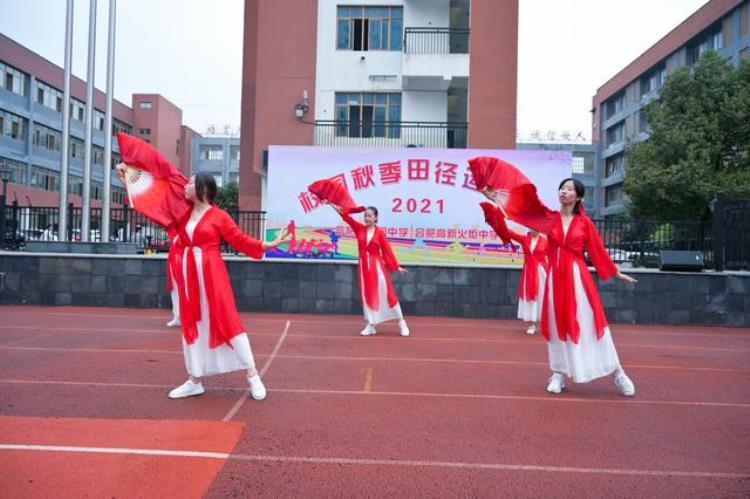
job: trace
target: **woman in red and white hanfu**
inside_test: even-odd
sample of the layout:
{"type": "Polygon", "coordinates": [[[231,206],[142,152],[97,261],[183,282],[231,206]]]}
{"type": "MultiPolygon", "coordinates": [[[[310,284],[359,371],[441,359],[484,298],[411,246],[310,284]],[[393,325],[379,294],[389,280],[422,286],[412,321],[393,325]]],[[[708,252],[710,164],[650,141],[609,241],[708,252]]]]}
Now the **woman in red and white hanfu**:
{"type": "MultiPolygon", "coordinates": [[[[624,396],[635,395],[635,385],[622,368],[598,292],[584,258],[584,247],[601,280],[613,277],[633,285],[636,280],[620,272],[610,258],[592,221],[586,214],[582,203],[585,188],[579,180],[565,179],[560,184],[558,193],[560,212],[548,210],[537,198],[535,188],[530,184],[509,191],[509,199],[520,193],[512,202],[514,215],[507,213],[510,218],[547,234],[549,243],[548,253],[550,269],[547,279],[541,320],[542,334],[547,339],[550,368],[553,372],[546,389],[552,393],[560,393],[565,387],[565,376],[578,383],[585,383],[614,373],[614,382],[624,396]]],[[[484,193],[497,203],[498,197],[489,188],[484,193]]]]}
{"type": "Polygon", "coordinates": [[[362,299],[364,315],[368,325],[359,333],[364,336],[377,334],[376,325],[389,320],[398,320],[401,336],[408,337],[410,333],[399,303],[398,298],[391,281],[390,274],[397,271],[402,273],[407,272],[399,264],[383,230],[377,226],[378,213],[376,207],[368,207],[364,212],[364,223],[358,221],[351,217],[350,210],[330,204],[353,230],[357,241],[359,258],[358,263],[360,295],[362,299]]]}
{"type": "MultiPolygon", "coordinates": [[[[190,379],[169,393],[169,398],[181,398],[204,393],[201,377],[239,370],[246,370],[252,397],[257,400],[265,399],[266,390],[257,371],[246,330],[239,319],[227,270],[220,253],[220,245],[222,239],[238,250],[256,259],[262,258],[266,250],[276,247],[283,242],[283,235],[269,243],[257,240],[243,233],[228,214],[213,204],[217,189],[215,181],[211,175],[202,173],[190,178],[184,189],[182,201],[188,203],[189,208],[176,223],[177,236],[174,242],[174,257],[169,268],[179,296],[179,312],[183,336],[182,341],[185,364],[190,379]]],[[[146,171],[158,180],[174,173],[175,169],[149,145],[131,137],[118,135],[123,162],[116,171],[125,184],[128,164],[146,171]]],[[[183,212],[180,200],[171,200],[173,212],[183,212]]],[[[170,211],[169,203],[159,203],[158,210],[170,211]]],[[[144,214],[154,214],[153,207],[144,214]]],[[[168,192],[159,194],[170,199],[168,192]]]]}
{"type": "Polygon", "coordinates": [[[525,235],[510,229],[505,222],[505,218],[497,207],[490,205],[490,209],[496,210],[497,227],[492,226],[503,240],[512,240],[518,242],[522,247],[524,258],[524,262],[518,286],[518,310],[517,315],[518,319],[531,323],[526,332],[531,335],[535,334],[537,324],[541,317],[545,286],[549,266],[547,254],[548,248],[548,239],[537,231],[532,229],[525,235]]]}

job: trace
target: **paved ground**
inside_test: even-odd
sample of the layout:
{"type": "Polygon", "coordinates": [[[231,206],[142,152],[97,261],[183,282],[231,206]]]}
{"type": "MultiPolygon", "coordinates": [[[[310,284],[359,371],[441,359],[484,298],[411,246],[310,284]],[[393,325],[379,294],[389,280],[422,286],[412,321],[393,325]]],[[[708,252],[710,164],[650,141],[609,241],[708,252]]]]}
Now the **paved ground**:
{"type": "Polygon", "coordinates": [[[242,314],[270,394],[264,402],[247,401],[243,376],[237,373],[206,379],[204,396],[174,402],[165,393],[185,379],[178,331],[164,327],[168,315],[162,310],[0,306],[0,497],[59,496],[132,497],[145,496],[360,497],[364,496],[443,497],[555,496],[602,497],[746,497],[750,495],[750,329],[612,325],[621,360],[638,387],[635,399],[622,398],[609,378],[571,387],[559,397],[544,392],[548,373],[544,339],[525,335],[520,322],[410,317],[411,338],[399,338],[395,325],[383,327],[380,335],[367,338],[356,336],[362,325],[358,317],[262,314],[242,314]]]}

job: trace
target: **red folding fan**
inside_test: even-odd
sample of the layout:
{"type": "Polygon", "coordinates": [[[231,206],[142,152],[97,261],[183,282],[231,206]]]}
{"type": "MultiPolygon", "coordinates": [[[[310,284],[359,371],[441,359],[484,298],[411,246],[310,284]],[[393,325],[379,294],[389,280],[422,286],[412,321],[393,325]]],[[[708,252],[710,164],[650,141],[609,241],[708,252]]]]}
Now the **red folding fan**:
{"type": "Polygon", "coordinates": [[[337,177],[332,179],[322,179],[314,182],[308,186],[308,190],[323,201],[327,201],[341,208],[349,213],[356,213],[365,211],[365,207],[357,205],[351,196],[345,184],[337,177]]]}

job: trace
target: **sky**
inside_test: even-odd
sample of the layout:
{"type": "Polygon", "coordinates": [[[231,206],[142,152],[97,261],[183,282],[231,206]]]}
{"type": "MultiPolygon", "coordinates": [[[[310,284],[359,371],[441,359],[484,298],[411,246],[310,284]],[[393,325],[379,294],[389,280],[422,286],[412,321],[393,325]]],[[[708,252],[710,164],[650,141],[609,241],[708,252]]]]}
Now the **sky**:
{"type": "MultiPolygon", "coordinates": [[[[518,104],[517,126],[522,141],[535,130],[580,133],[589,139],[591,130],[591,100],[598,88],[706,2],[702,0],[520,0],[519,29],[518,104]]],[[[222,130],[226,124],[236,130],[240,123],[243,0],[120,0],[117,4],[117,25],[115,97],[130,106],[132,93],[160,93],[183,109],[183,122],[203,134],[210,125],[222,130]]],[[[62,67],[64,58],[65,0],[0,0],[0,32],[62,67]]],[[[86,79],[89,0],[76,0],[74,23],[73,74],[86,79]]],[[[101,89],[106,88],[106,69],[108,1],[99,0],[97,15],[96,86],[101,89]]]]}

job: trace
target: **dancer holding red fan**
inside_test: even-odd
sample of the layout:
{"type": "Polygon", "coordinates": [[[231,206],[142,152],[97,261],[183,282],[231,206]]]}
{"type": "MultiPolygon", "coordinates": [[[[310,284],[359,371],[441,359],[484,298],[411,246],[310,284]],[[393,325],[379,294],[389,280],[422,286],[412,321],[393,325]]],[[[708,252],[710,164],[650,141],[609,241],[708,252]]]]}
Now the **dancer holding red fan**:
{"type": "Polygon", "coordinates": [[[359,333],[364,336],[377,334],[376,325],[389,320],[398,320],[401,336],[408,337],[410,333],[389,275],[397,271],[403,273],[407,271],[399,265],[383,230],[377,226],[378,212],[376,208],[357,206],[344,186],[332,180],[320,180],[310,185],[309,190],[332,207],[353,230],[357,239],[359,258],[359,284],[367,326],[359,333]],[[364,211],[364,224],[351,217],[351,213],[356,213],[364,211]]]}
{"type": "Polygon", "coordinates": [[[513,240],[519,243],[523,250],[524,262],[518,288],[518,319],[531,323],[525,333],[532,335],[536,332],[536,326],[541,316],[546,278],[549,268],[547,255],[548,245],[547,238],[536,231],[532,229],[525,235],[509,229],[501,212],[497,206],[484,201],[481,205],[485,212],[485,218],[503,240],[513,240]],[[490,223],[491,218],[495,223],[490,223]]]}
{"type": "Polygon", "coordinates": [[[496,158],[480,158],[470,161],[470,168],[477,171],[475,178],[478,189],[494,202],[508,218],[547,235],[549,242],[548,254],[550,266],[545,293],[541,321],[542,333],[547,340],[550,367],[553,373],[546,389],[552,393],[560,393],[565,387],[565,375],[578,383],[585,383],[614,373],[614,382],[624,396],[635,395],[635,385],[622,368],[595,284],[584,259],[584,247],[602,281],[612,277],[634,285],[636,280],[620,272],[610,258],[593,223],[586,214],[583,204],[585,189],[580,181],[568,178],[560,183],[558,191],[560,210],[556,212],[549,210],[538,198],[535,187],[523,174],[510,164],[496,158]]]}
{"type": "Polygon", "coordinates": [[[174,241],[174,256],[170,271],[179,295],[179,312],[183,335],[183,353],[189,379],[169,393],[169,398],[183,398],[204,393],[201,377],[238,370],[246,370],[252,398],[260,401],[266,397],[266,389],[258,374],[246,330],[239,319],[227,270],[220,253],[221,239],[227,241],[231,246],[256,259],[262,258],[266,250],[276,247],[283,242],[284,234],[271,242],[262,242],[244,234],[227,213],[214,205],[217,187],[213,176],[202,173],[186,179],[150,145],[126,134],[117,133],[123,161],[117,168],[118,176],[127,187],[130,202],[135,209],[164,225],[176,227],[177,235],[174,241]]]}

